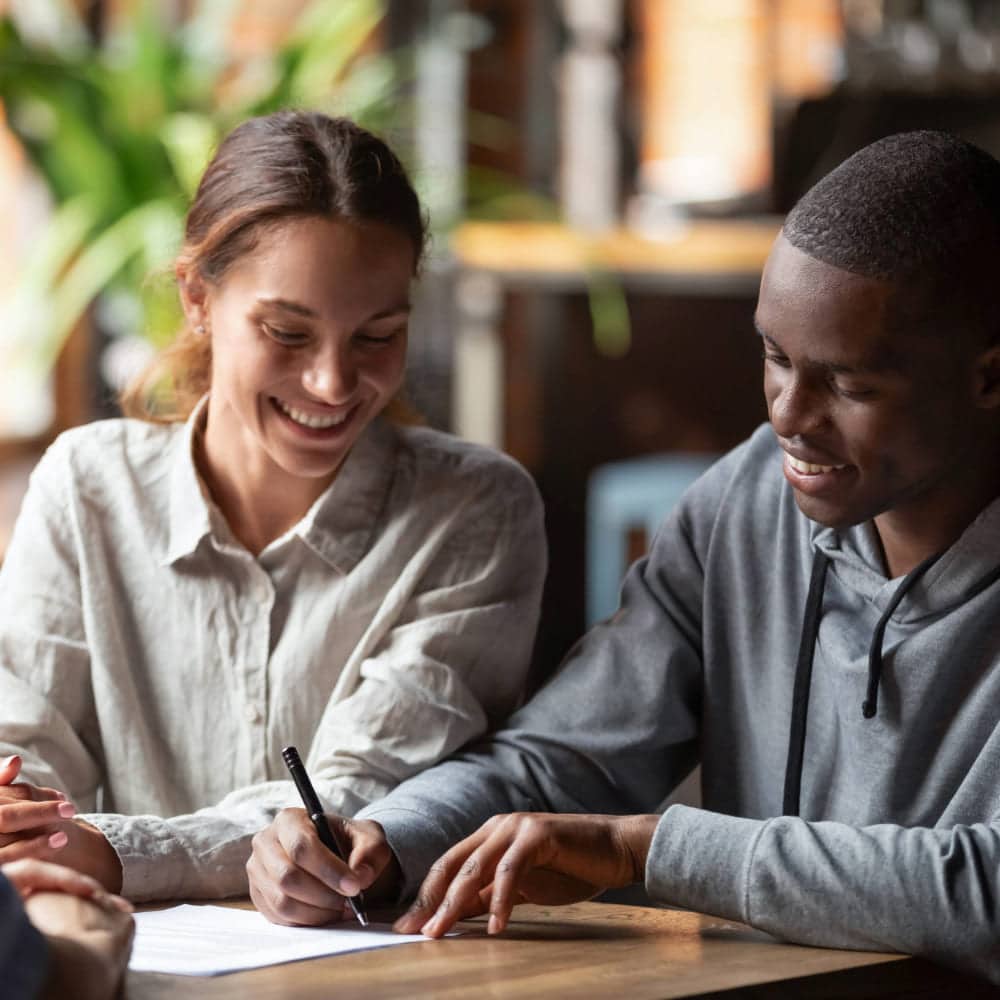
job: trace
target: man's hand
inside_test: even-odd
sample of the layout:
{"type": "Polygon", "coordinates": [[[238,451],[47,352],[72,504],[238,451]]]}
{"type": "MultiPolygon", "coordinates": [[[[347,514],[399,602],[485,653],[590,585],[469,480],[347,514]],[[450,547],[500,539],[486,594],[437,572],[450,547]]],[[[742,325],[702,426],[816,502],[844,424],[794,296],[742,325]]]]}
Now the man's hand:
{"type": "Polygon", "coordinates": [[[489,912],[488,933],[499,933],[507,926],[513,906],[523,901],[558,905],[588,899],[604,890],[643,881],[646,857],[659,816],[614,817],[589,815],[520,813],[493,817],[476,832],[443,855],[431,869],[410,909],[395,924],[396,931],[441,937],[459,920],[489,912]]]}
{"type": "Polygon", "coordinates": [[[26,911],[33,924],[48,938],[50,965],[44,996],[54,998],[71,996],[85,1000],[95,1000],[112,997],[122,977],[129,952],[134,927],[129,903],[119,897],[109,894],[94,879],[68,868],[31,859],[18,861],[0,868],[24,900],[26,911]]]}
{"type": "Polygon", "coordinates": [[[246,867],[251,899],[259,911],[274,923],[290,925],[321,925],[342,919],[345,898],[364,890],[369,900],[385,898],[399,879],[398,865],[379,824],[371,821],[353,821],[329,814],[327,818],[339,842],[349,846],[348,864],[344,864],[321,843],[305,810],[298,808],[283,809],[271,824],[254,837],[252,853],[246,867]]]}
{"type": "Polygon", "coordinates": [[[21,769],[21,758],[15,755],[0,763],[0,865],[28,857],[58,863],[95,877],[109,891],[118,892],[122,884],[122,870],[119,858],[100,830],[74,818],[76,810],[60,791],[16,781],[21,769]]]}

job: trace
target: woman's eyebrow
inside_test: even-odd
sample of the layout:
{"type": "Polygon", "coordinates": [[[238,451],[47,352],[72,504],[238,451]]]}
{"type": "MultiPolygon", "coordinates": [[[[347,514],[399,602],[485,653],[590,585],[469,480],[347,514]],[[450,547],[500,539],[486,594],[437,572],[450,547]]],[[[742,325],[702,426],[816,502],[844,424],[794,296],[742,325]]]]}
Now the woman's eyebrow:
{"type": "Polygon", "coordinates": [[[306,317],[315,318],[317,315],[313,310],[306,306],[299,303],[278,297],[259,297],[257,301],[260,304],[274,307],[306,317]]]}
{"type": "MultiPolygon", "coordinates": [[[[308,318],[317,318],[318,314],[310,308],[302,304],[279,297],[260,297],[256,300],[259,304],[276,308],[308,318]]],[[[411,312],[412,306],[409,301],[405,301],[374,313],[368,318],[367,322],[372,322],[404,315],[411,312]]]]}
{"type": "Polygon", "coordinates": [[[412,307],[411,302],[407,301],[377,312],[369,317],[369,322],[374,321],[379,321],[385,319],[408,314],[412,311],[412,307]]]}

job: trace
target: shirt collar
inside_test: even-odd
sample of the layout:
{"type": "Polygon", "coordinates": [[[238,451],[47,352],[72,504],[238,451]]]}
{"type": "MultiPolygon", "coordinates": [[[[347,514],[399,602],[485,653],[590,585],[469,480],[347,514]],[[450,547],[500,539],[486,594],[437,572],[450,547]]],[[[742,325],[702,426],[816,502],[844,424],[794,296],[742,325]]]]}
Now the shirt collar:
{"type": "MultiPolygon", "coordinates": [[[[315,502],[302,520],[286,535],[270,545],[280,545],[291,535],[297,536],[326,562],[343,573],[349,572],[368,548],[371,536],[390,489],[395,467],[397,441],[394,426],[380,417],[372,422],[352,448],[331,484],[315,502]]],[[[191,414],[175,443],[169,482],[169,538],[161,561],[166,566],[193,553],[203,538],[213,532],[212,513],[214,506],[197,472],[195,461],[195,447],[203,426],[208,397],[204,396],[191,414]]]]}
{"type": "Polygon", "coordinates": [[[336,569],[344,573],[350,572],[369,547],[376,522],[384,507],[393,481],[396,464],[397,438],[394,426],[380,416],[372,422],[352,448],[331,484],[292,531],[321,558],[336,569]]]}

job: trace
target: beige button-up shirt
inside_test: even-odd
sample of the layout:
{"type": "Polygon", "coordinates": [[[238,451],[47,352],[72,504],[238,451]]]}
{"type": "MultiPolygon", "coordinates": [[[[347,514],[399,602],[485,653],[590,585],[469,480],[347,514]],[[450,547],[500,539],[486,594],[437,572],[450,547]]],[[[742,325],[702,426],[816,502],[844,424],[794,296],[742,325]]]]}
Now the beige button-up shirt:
{"type": "Polygon", "coordinates": [[[546,562],[541,503],[525,470],[505,456],[431,430],[374,422],[357,443],[334,481],[299,524],[255,557],[236,541],[197,477],[192,451],[196,414],[186,424],[160,426],[124,419],[96,423],[62,434],[37,466],[0,575],[0,755],[23,754],[25,780],[62,789],[106,836],[123,861],[124,894],[136,900],[244,894],[251,836],[285,806],[301,804],[281,760],[281,747],[297,743],[327,809],[350,815],[500,721],[520,699],[532,647],[546,562]]]}

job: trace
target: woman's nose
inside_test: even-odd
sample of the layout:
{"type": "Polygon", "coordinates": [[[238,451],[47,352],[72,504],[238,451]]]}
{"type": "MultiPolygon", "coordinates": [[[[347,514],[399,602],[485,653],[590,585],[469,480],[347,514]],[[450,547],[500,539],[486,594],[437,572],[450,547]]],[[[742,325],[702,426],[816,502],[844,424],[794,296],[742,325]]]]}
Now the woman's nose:
{"type": "Polygon", "coordinates": [[[349,400],[357,387],[358,380],[356,368],[348,355],[344,352],[324,352],[322,356],[314,357],[303,373],[303,387],[318,400],[335,405],[349,400]]]}

